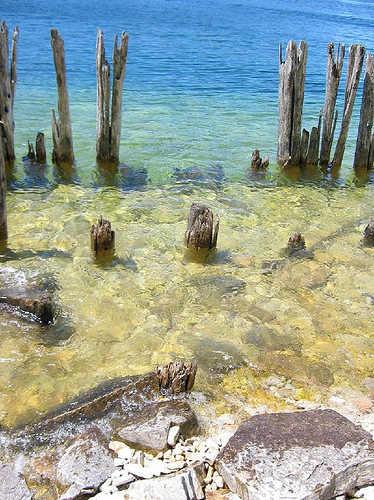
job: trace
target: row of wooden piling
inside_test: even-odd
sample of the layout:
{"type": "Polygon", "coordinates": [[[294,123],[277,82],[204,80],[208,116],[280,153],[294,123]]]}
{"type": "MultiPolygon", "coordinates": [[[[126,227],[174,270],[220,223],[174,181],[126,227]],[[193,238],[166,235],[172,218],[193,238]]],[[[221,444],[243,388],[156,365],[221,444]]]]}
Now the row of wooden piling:
{"type": "MultiPolygon", "coordinates": [[[[291,166],[315,165],[340,167],[342,163],[354,104],[359,83],[365,55],[365,47],[359,44],[350,45],[349,51],[346,82],[344,107],[340,131],[332,158],[332,148],[335,131],[338,119],[338,113],[335,108],[342,71],[345,53],[345,45],[339,46],[335,57],[334,43],[329,43],[327,49],[327,61],[325,99],[323,111],[323,118],[322,137],[321,132],[322,109],[320,112],[318,126],[312,128],[310,133],[306,129],[302,129],[302,120],[308,46],[305,41],[301,41],[298,47],[295,41],[289,41],[283,61],[282,48],[280,44],[278,139],[277,162],[284,167],[291,166]]],[[[370,170],[373,166],[374,154],[374,137],[372,133],[374,110],[374,68],[372,55],[370,51],[366,57],[363,93],[354,161],[354,168],[370,170]]]]}
{"type": "MultiPolygon", "coordinates": [[[[120,141],[122,110],[122,97],[126,68],[128,45],[128,35],[123,31],[119,45],[117,35],[115,39],[112,62],[113,67],[112,90],[111,85],[110,65],[106,59],[103,32],[99,29],[97,34],[96,55],[97,87],[97,119],[96,142],[96,158],[98,162],[118,162],[120,141]]],[[[63,40],[56,29],[51,29],[51,44],[56,75],[58,98],[58,114],[52,108],[52,132],[53,144],[52,161],[59,165],[70,164],[74,162],[73,139],[66,74],[65,52],[63,40]]],[[[3,20],[0,27],[0,128],[4,159],[9,162],[15,159],[14,136],[14,102],[17,79],[17,52],[19,33],[17,26],[13,31],[11,54],[9,63],[9,30],[3,20]]],[[[39,141],[40,149],[45,151],[44,135],[38,135],[37,142],[37,150],[39,141]]],[[[42,154],[37,155],[38,161],[46,161],[42,154]]],[[[29,154],[34,152],[29,143],[29,154]]]]}

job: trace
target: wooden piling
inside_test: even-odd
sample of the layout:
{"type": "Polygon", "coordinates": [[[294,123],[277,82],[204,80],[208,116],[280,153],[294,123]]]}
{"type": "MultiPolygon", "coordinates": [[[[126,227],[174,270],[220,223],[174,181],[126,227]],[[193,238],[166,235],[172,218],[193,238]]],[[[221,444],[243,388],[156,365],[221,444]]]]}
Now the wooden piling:
{"type": "Polygon", "coordinates": [[[365,72],[363,92],[359,124],[354,161],[354,169],[366,168],[368,170],[372,169],[374,151],[372,151],[372,147],[373,137],[372,132],[374,112],[374,66],[372,54],[369,52],[366,59],[365,68],[365,72]]]}
{"type": "Polygon", "coordinates": [[[325,101],[323,116],[323,124],[320,155],[320,165],[328,165],[330,162],[330,157],[337,117],[335,113],[335,108],[345,53],[345,44],[340,47],[339,43],[337,54],[335,59],[334,47],[334,43],[329,43],[327,46],[327,61],[326,78],[325,101]]]}
{"type": "Polygon", "coordinates": [[[365,54],[365,47],[358,44],[350,45],[349,52],[346,85],[344,110],[343,113],[341,128],[338,140],[336,146],[333,161],[333,165],[336,167],[340,167],[342,163],[351,118],[356,95],[359,82],[365,54]]]}
{"type": "Polygon", "coordinates": [[[117,163],[119,159],[120,136],[122,115],[123,88],[126,70],[126,66],[128,47],[128,34],[123,31],[119,47],[117,47],[118,41],[117,35],[115,38],[112,63],[113,63],[113,71],[112,94],[110,88],[110,67],[105,57],[105,49],[103,36],[103,32],[99,28],[97,37],[96,52],[97,92],[97,120],[96,143],[96,154],[98,162],[112,162],[117,163]]]}
{"type": "Polygon", "coordinates": [[[301,41],[298,47],[294,41],[290,41],[287,46],[285,62],[282,59],[282,48],[281,43],[279,53],[280,58],[279,71],[279,104],[278,127],[278,141],[277,160],[280,165],[298,166],[300,164],[301,152],[301,143],[302,115],[304,96],[305,81],[307,54],[307,42],[301,41]]]}
{"type": "Polygon", "coordinates": [[[306,164],[307,157],[309,144],[309,132],[305,129],[303,129],[302,134],[300,152],[300,166],[305,166],[306,164]]]}
{"type": "Polygon", "coordinates": [[[0,242],[6,240],[8,236],[7,225],[6,197],[6,183],[5,166],[4,157],[2,149],[3,145],[1,140],[0,142],[0,242]]]}
{"type": "Polygon", "coordinates": [[[318,125],[317,127],[312,127],[310,137],[306,162],[307,165],[317,165],[319,160],[319,154],[320,136],[321,130],[322,110],[320,110],[318,125]]]}
{"type": "Polygon", "coordinates": [[[218,215],[213,223],[213,213],[206,207],[202,204],[198,203],[194,203],[191,205],[189,217],[187,224],[187,229],[185,233],[185,245],[188,252],[188,257],[192,260],[199,262],[204,262],[215,249],[217,242],[219,227],[219,219],[218,215]]]}
{"type": "Polygon", "coordinates": [[[94,253],[95,257],[106,259],[110,260],[114,255],[115,245],[115,232],[111,228],[111,221],[105,220],[100,215],[97,225],[92,224],[91,231],[91,248],[94,253]]]}
{"type": "Polygon", "coordinates": [[[74,161],[73,142],[69,103],[69,99],[67,86],[64,41],[60,36],[57,29],[51,29],[51,44],[53,52],[57,83],[58,95],[58,118],[57,120],[55,112],[52,108],[52,126],[53,146],[52,161],[58,165],[65,164],[71,165],[74,161]]]}
{"type": "Polygon", "coordinates": [[[165,364],[165,365],[158,367],[157,374],[159,381],[160,389],[165,390],[171,393],[176,394],[182,392],[190,391],[193,387],[197,370],[197,364],[195,360],[187,364],[180,360],[165,364]]]}
{"type": "Polygon", "coordinates": [[[36,139],[36,149],[35,147],[36,156],[38,163],[42,164],[46,163],[47,156],[46,153],[45,138],[43,133],[38,131],[36,139]]]}
{"type": "Polygon", "coordinates": [[[8,61],[9,55],[8,36],[9,32],[4,20],[3,20],[0,27],[0,135],[2,142],[2,148],[5,161],[10,161],[15,159],[14,137],[14,118],[13,114],[16,84],[17,80],[17,51],[19,32],[18,27],[15,27],[12,38],[12,45],[10,63],[10,70],[8,61]]]}
{"type": "Polygon", "coordinates": [[[264,161],[260,155],[260,151],[257,149],[252,152],[251,169],[254,171],[262,171],[266,170],[269,165],[269,157],[267,154],[264,159],[264,161]]]}

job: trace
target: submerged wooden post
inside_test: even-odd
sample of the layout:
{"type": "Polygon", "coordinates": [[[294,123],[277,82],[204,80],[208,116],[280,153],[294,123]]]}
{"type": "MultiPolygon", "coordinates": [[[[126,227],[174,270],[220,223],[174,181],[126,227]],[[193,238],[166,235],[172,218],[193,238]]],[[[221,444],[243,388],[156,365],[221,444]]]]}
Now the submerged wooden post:
{"type": "Polygon", "coordinates": [[[296,166],[300,165],[301,149],[301,143],[302,115],[304,95],[307,54],[307,42],[301,41],[298,48],[295,41],[290,41],[287,46],[285,62],[282,59],[282,48],[281,43],[279,53],[280,58],[279,71],[279,104],[278,127],[278,141],[277,160],[279,164],[283,166],[287,165],[296,166]]]}
{"type": "Polygon", "coordinates": [[[120,133],[121,129],[123,88],[126,70],[126,66],[128,47],[128,34],[123,31],[119,47],[117,47],[118,39],[116,35],[115,40],[113,54],[113,70],[112,97],[110,87],[110,67],[105,57],[105,50],[103,33],[99,28],[97,37],[96,52],[97,92],[97,120],[96,143],[96,154],[98,162],[119,162],[120,133]],[[112,98],[110,107],[110,97],[112,98]]]}
{"type": "Polygon", "coordinates": [[[211,253],[215,250],[217,242],[219,227],[219,217],[217,216],[214,224],[213,219],[213,213],[205,206],[199,203],[194,203],[191,205],[187,228],[185,235],[185,244],[191,259],[202,262],[206,260],[210,253],[211,253]]]}
{"type": "Polygon", "coordinates": [[[374,245],[374,218],[372,218],[369,222],[365,229],[363,233],[363,239],[362,241],[365,246],[369,246],[373,247],[374,245]]]}
{"type": "Polygon", "coordinates": [[[15,27],[13,34],[10,64],[10,70],[8,61],[9,55],[8,36],[9,32],[4,20],[3,20],[0,27],[0,140],[2,140],[2,148],[5,161],[9,161],[15,159],[14,136],[14,119],[13,115],[15,94],[17,75],[17,49],[19,33],[18,27],[15,27]]]}
{"type": "Polygon", "coordinates": [[[0,242],[6,240],[8,235],[7,226],[7,221],[6,200],[6,185],[5,166],[4,157],[2,149],[2,141],[0,141],[0,242]]]}
{"type": "Polygon", "coordinates": [[[320,164],[325,165],[329,164],[337,117],[335,113],[335,108],[343,64],[345,52],[345,44],[340,47],[339,43],[336,58],[334,52],[334,43],[329,43],[327,47],[327,61],[326,78],[325,101],[323,116],[323,124],[320,157],[320,164]]]}
{"type": "Polygon", "coordinates": [[[115,232],[111,228],[111,221],[105,220],[100,215],[97,225],[92,224],[91,231],[91,247],[96,257],[102,258],[110,260],[114,256],[115,236],[115,232]]]}
{"type": "Polygon", "coordinates": [[[372,54],[369,52],[366,59],[364,83],[360,117],[354,161],[354,169],[365,168],[369,171],[373,165],[373,154],[372,147],[373,137],[372,132],[374,112],[374,66],[372,54]]]}
{"type": "Polygon", "coordinates": [[[269,165],[269,157],[267,154],[264,159],[264,161],[260,155],[260,151],[257,149],[252,152],[251,168],[253,171],[257,171],[266,170],[269,165]]]}
{"type": "Polygon", "coordinates": [[[306,160],[306,164],[311,165],[318,165],[319,155],[320,136],[321,128],[322,110],[320,110],[318,125],[318,127],[312,127],[309,143],[307,156],[306,160]]]}
{"type": "Polygon", "coordinates": [[[69,100],[66,77],[66,69],[65,58],[64,41],[60,36],[57,29],[51,29],[51,43],[52,47],[56,74],[58,93],[58,120],[56,117],[54,109],[52,109],[52,125],[53,147],[52,159],[55,164],[72,164],[74,160],[73,143],[72,131],[69,104],[69,100]]]}
{"type": "Polygon", "coordinates": [[[351,118],[356,95],[359,82],[365,54],[365,47],[358,44],[350,45],[348,62],[344,108],[340,133],[336,146],[333,161],[333,165],[336,167],[340,167],[342,163],[351,118]]]}
{"type": "Polygon", "coordinates": [[[42,132],[38,132],[36,137],[35,148],[34,147],[33,143],[28,142],[28,153],[27,158],[32,161],[36,161],[41,164],[47,163],[46,162],[46,149],[45,144],[44,135],[42,132]]]}

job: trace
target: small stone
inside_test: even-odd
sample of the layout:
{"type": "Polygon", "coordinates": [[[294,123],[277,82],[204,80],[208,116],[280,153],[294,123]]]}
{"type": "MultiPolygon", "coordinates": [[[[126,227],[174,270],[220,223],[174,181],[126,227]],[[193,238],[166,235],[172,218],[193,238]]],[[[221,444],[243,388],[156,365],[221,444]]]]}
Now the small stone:
{"type": "Polygon", "coordinates": [[[117,487],[113,484],[112,479],[113,478],[108,478],[100,487],[100,491],[105,494],[109,494],[115,492],[113,491],[117,491],[117,487]]]}
{"type": "Polygon", "coordinates": [[[178,461],[174,462],[171,462],[167,464],[168,469],[169,469],[173,471],[175,470],[179,470],[185,467],[186,466],[186,462],[184,461],[178,461]]]}
{"type": "Polygon", "coordinates": [[[127,463],[126,460],[119,458],[114,458],[113,462],[115,467],[121,467],[127,463]]]}
{"type": "Polygon", "coordinates": [[[372,410],[373,404],[371,400],[367,398],[357,398],[359,399],[355,399],[353,402],[355,406],[359,411],[359,412],[363,414],[368,413],[372,410]]]}
{"type": "Polygon", "coordinates": [[[172,453],[174,456],[182,454],[183,450],[183,449],[180,443],[177,443],[173,450],[172,449],[172,453]]]}
{"type": "Polygon", "coordinates": [[[217,442],[212,436],[210,439],[209,437],[205,443],[206,447],[210,448],[208,449],[219,450],[220,446],[217,442]]]}
{"type": "Polygon", "coordinates": [[[167,442],[170,447],[174,447],[177,443],[180,431],[180,427],[177,425],[175,426],[171,426],[169,430],[167,441],[167,442]]]}
{"type": "Polygon", "coordinates": [[[368,486],[358,490],[355,494],[355,498],[362,498],[366,500],[374,500],[374,486],[368,486]]]}
{"type": "Polygon", "coordinates": [[[217,471],[215,471],[213,475],[213,480],[217,487],[218,488],[223,488],[224,486],[224,482],[222,476],[221,477],[217,471]]]}
{"type": "Polygon", "coordinates": [[[207,474],[205,478],[204,479],[205,484],[207,484],[207,485],[211,483],[213,479],[213,476],[214,470],[212,466],[208,466],[207,474]]]}
{"type": "Polygon", "coordinates": [[[156,459],[162,460],[164,458],[164,454],[161,452],[160,452],[156,455],[156,459]]]}
{"type": "Polygon", "coordinates": [[[134,456],[135,452],[135,450],[125,445],[123,446],[125,447],[120,448],[117,453],[118,458],[128,460],[134,456]]]}
{"type": "Polygon", "coordinates": [[[181,461],[185,460],[185,457],[184,452],[183,454],[175,455],[174,457],[175,461],[181,461]]]}
{"type": "Polygon", "coordinates": [[[163,458],[166,459],[170,459],[173,455],[172,450],[168,450],[164,453],[163,454],[163,458]]]}
{"type": "Polygon", "coordinates": [[[149,479],[153,477],[153,472],[150,467],[144,467],[139,464],[126,464],[125,469],[128,473],[140,478],[149,479]]]}
{"type": "Polygon", "coordinates": [[[203,461],[203,458],[201,454],[197,452],[190,452],[186,451],[185,453],[185,457],[188,462],[199,462],[203,461]]]}
{"type": "Polygon", "coordinates": [[[110,441],[109,445],[109,449],[115,452],[116,453],[125,446],[126,446],[125,444],[119,441],[117,441],[113,440],[115,441],[110,441]]]}
{"type": "Polygon", "coordinates": [[[135,477],[133,475],[126,472],[126,473],[121,475],[118,477],[113,479],[113,485],[117,488],[121,487],[134,481],[135,479],[135,477]]]}
{"type": "Polygon", "coordinates": [[[214,450],[210,449],[208,452],[204,453],[204,461],[208,462],[212,467],[218,455],[219,451],[220,450],[214,450]]]}

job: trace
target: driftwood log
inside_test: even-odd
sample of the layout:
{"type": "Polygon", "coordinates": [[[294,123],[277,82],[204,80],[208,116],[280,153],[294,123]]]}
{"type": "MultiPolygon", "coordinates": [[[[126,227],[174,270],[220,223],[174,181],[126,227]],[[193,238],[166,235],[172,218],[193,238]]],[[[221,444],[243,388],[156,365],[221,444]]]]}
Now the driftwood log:
{"type": "Polygon", "coordinates": [[[9,161],[15,159],[14,136],[14,118],[13,114],[16,84],[17,80],[17,50],[19,31],[16,26],[13,33],[10,63],[10,70],[9,67],[9,43],[8,38],[9,32],[4,20],[3,20],[0,27],[0,138],[2,141],[4,160],[9,161]]]}
{"type": "Polygon", "coordinates": [[[4,157],[2,149],[2,141],[0,141],[0,242],[6,240],[8,235],[7,226],[7,222],[6,199],[6,189],[7,191],[6,183],[5,166],[4,157]]]}
{"type": "Polygon", "coordinates": [[[354,168],[357,169],[364,168],[369,170],[373,167],[374,147],[374,137],[372,134],[374,111],[374,66],[372,54],[369,52],[366,59],[364,83],[360,117],[354,161],[354,168]]]}
{"type": "Polygon", "coordinates": [[[92,224],[91,231],[91,246],[92,250],[97,257],[107,258],[111,258],[114,256],[115,244],[115,232],[111,228],[111,221],[105,220],[100,215],[97,225],[92,224]]]}
{"type": "Polygon", "coordinates": [[[213,214],[207,207],[199,203],[193,203],[191,206],[185,234],[185,244],[191,259],[198,261],[203,261],[215,250],[217,242],[219,227],[219,218],[217,215],[214,223],[213,214]]]}
{"type": "Polygon", "coordinates": [[[269,165],[269,156],[265,156],[264,161],[260,155],[260,151],[257,149],[253,151],[252,156],[251,164],[251,168],[253,171],[257,171],[266,170],[269,165]]]}
{"type": "Polygon", "coordinates": [[[52,159],[55,164],[66,164],[70,165],[74,162],[73,141],[67,84],[64,42],[60,36],[57,29],[51,29],[51,42],[54,60],[54,64],[56,73],[58,96],[58,118],[57,120],[55,112],[52,108],[52,125],[53,147],[52,159]]]}
{"type": "Polygon", "coordinates": [[[340,167],[343,159],[348,132],[354,104],[359,83],[362,68],[365,54],[365,47],[358,44],[350,45],[349,52],[345,97],[345,101],[341,127],[335,150],[333,161],[333,165],[336,167],[340,167]]]}
{"type": "Polygon", "coordinates": [[[327,60],[326,79],[325,102],[323,116],[323,124],[320,155],[320,164],[324,166],[330,164],[330,159],[331,151],[337,118],[337,113],[335,113],[335,108],[343,64],[345,52],[345,44],[340,47],[339,43],[337,54],[335,59],[334,47],[334,43],[329,43],[327,47],[327,60]]]}
{"type": "Polygon", "coordinates": [[[279,67],[279,104],[278,127],[278,139],[277,160],[280,165],[299,166],[301,155],[302,115],[304,96],[305,80],[307,56],[307,42],[301,41],[298,48],[295,41],[290,41],[287,46],[285,60],[282,59],[282,48],[281,43],[279,53],[280,58],[279,67]]]}
{"type": "Polygon", "coordinates": [[[113,69],[112,96],[110,88],[110,67],[105,57],[105,50],[103,33],[99,28],[97,37],[96,52],[97,92],[97,120],[96,143],[96,156],[98,162],[112,162],[117,163],[119,159],[120,135],[121,129],[123,88],[126,70],[126,66],[128,47],[128,33],[122,32],[119,48],[117,46],[118,40],[116,35],[115,40],[113,54],[113,69]]]}
{"type": "Polygon", "coordinates": [[[167,390],[172,393],[177,393],[189,391],[193,388],[194,383],[197,370],[197,365],[196,361],[186,364],[182,361],[173,361],[175,362],[170,362],[162,366],[158,367],[157,372],[158,380],[159,378],[160,389],[167,390]]]}

